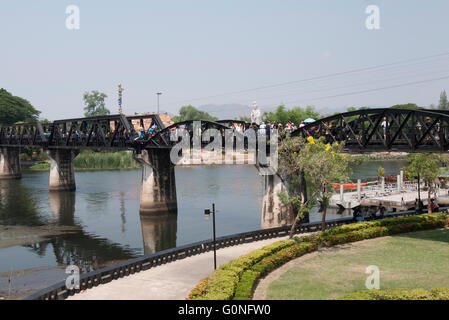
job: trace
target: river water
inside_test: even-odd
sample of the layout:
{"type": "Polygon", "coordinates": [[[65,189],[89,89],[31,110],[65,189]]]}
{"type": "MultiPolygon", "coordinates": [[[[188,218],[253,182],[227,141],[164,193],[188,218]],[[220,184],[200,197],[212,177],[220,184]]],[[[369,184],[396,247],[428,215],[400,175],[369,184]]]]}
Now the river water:
{"type": "MultiPolygon", "coordinates": [[[[48,192],[49,172],[24,171],[22,180],[0,181],[0,226],[27,226],[35,228],[42,225],[69,226],[79,227],[82,231],[74,235],[55,237],[48,240],[0,248],[0,296],[7,296],[10,291],[13,297],[20,297],[59,281],[65,279],[64,266],[74,264],[88,268],[101,266],[182,245],[211,238],[212,221],[204,218],[204,209],[215,203],[217,211],[217,236],[221,236],[260,229],[261,225],[262,187],[263,180],[253,166],[198,166],[196,167],[176,167],[176,183],[178,202],[178,215],[174,216],[140,217],[139,212],[141,170],[76,172],[77,191],[73,193],[52,193],[48,192]],[[8,278],[12,274],[13,280],[9,285],[8,278]]],[[[376,178],[379,165],[385,167],[387,176],[397,174],[406,162],[395,160],[366,162],[353,169],[352,178],[376,178]]],[[[350,213],[339,214],[330,211],[328,219],[342,217],[350,213]]],[[[319,221],[319,214],[313,210],[310,221],[319,221]]]]}

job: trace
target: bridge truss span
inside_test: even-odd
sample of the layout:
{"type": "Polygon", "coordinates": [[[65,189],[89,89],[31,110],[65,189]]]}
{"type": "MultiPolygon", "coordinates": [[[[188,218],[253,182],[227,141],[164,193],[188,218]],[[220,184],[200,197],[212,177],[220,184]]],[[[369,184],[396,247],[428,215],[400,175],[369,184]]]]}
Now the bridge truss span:
{"type": "Polygon", "coordinates": [[[134,148],[136,133],[135,126],[136,124],[143,127],[155,124],[163,130],[164,126],[158,115],[153,115],[125,116],[121,114],[115,115],[59,120],[47,123],[41,122],[7,125],[0,127],[0,147],[42,147],[46,149],[102,149],[123,150],[134,148]]]}
{"type": "Polygon", "coordinates": [[[242,132],[235,130],[235,125],[237,124],[243,126],[246,131],[251,125],[243,121],[235,120],[206,121],[202,120],[190,120],[188,121],[178,122],[158,132],[151,138],[141,142],[141,149],[163,148],[167,148],[171,149],[174,145],[178,143],[183,134],[187,135],[190,140],[190,145],[193,145],[194,139],[198,139],[198,147],[204,147],[215,139],[221,138],[221,145],[224,147],[226,143],[236,145],[236,139],[245,140],[245,148],[248,144],[248,137],[242,132]],[[207,138],[205,134],[209,129],[215,129],[217,134],[216,136],[207,138]],[[234,139],[231,142],[230,139],[234,139]]]}
{"type": "Polygon", "coordinates": [[[422,110],[388,109],[368,109],[338,114],[318,120],[293,132],[292,136],[312,137],[317,138],[324,137],[327,143],[345,142],[345,151],[353,153],[392,151],[405,152],[449,152],[449,112],[437,110],[422,110]]]}

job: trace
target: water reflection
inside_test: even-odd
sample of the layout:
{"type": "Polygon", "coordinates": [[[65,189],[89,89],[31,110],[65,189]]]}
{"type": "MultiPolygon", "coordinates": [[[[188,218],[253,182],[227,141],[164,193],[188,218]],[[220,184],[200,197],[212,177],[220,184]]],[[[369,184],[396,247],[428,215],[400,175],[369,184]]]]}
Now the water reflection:
{"type": "Polygon", "coordinates": [[[74,215],[75,217],[75,207],[76,193],[72,192],[62,191],[60,192],[49,192],[49,199],[51,211],[53,215],[54,222],[58,223],[59,225],[74,226],[75,224],[74,215]]]}
{"type": "MultiPolygon", "coordinates": [[[[38,212],[38,206],[35,200],[22,184],[19,188],[17,183],[8,183],[11,181],[1,181],[1,193],[0,224],[8,226],[9,225],[40,226],[53,224],[63,226],[76,226],[82,229],[84,227],[75,221],[76,193],[72,192],[48,192],[49,204],[52,215],[51,219],[41,216],[38,212]]],[[[82,270],[86,271],[109,262],[114,261],[130,259],[138,256],[140,251],[113,242],[106,239],[102,239],[83,230],[77,234],[52,238],[51,240],[35,243],[31,245],[24,245],[27,249],[41,257],[48,254],[47,250],[52,250],[57,264],[62,265],[67,265],[72,264],[80,266],[82,270]]]]}
{"type": "Polygon", "coordinates": [[[0,180],[0,224],[7,225],[18,225],[37,226],[45,224],[49,222],[46,217],[38,213],[39,201],[37,200],[32,188],[22,185],[19,180],[0,180]]]}
{"type": "Polygon", "coordinates": [[[88,205],[88,209],[92,211],[103,210],[104,210],[104,208],[107,204],[111,197],[110,193],[102,191],[103,192],[92,192],[88,193],[85,199],[88,205]]]}
{"type": "MultiPolygon", "coordinates": [[[[7,271],[12,264],[16,269],[74,264],[93,268],[170,248],[212,238],[212,222],[204,219],[204,209],[215,203],[217,210],[217,237],[259,229],[261,225],[261,219],[263,191],[263,181],[253,166],[202,166],[194,167],[176,168],[176,181],[178,204],[178,214],[164,214],[149,216],[139,215],[139,195],[141,176],[141,171],[116,171],[76,172],[77,192],[48,192],[48,172],[24,173],[22,181],[0,181],[0,225],[31,226],[53,225],[79,227],[82,231],[78,234],[59,237],[36,243],[32,245],[0,248],[0,272],[7,271]]],[[[356,170],[355,175],[364,176],[375,175],[380,164],[392,172],[403,165],[396,162],[389,164],[377,162],[369,165],[365,165],[362,170],[356,170]]],[[[327,219],[334,219],[353,215],[350,211],[340,212],[336,209],[328,209],[327,219]]],[[[310,222],[320,221],[321,215],[315,207],[310,213],[310,222]]]]}
{"type": "Polygon", "coordinates": [[[140,215],[144,248],[144,254],[150,254],[170,248],[176,247],[177,233],[177,212],[170,212],[168,213],[163,213],[155,215],[140,215]]]}
{"type": "Polygon", "coordinates": [[[126,225],[126,215],[125,204],[125,193],[122,191],[120,191],[120,204],[121,222],[121,230],[123,235],[126,231],[125,225],[126,225]]]}
{"type": "Polygon", "coordinates": [[[111,261],[117,261],[130,259],[138,256],[138,252],[132,249],[112,242],[106,239],[97,238],[84,232],[75,236],[71,236],[56,238],[49,241],[52,245],[55,257],[58,264],[71,265],[71,264],[80,266],[83,271],[88,271],[102,266],[111,261]]]}
{"type": "MultiPolygon", "coordinates": [[[[84,272],[109,263],[130,259],[142,255],[141,249],[117,243],[88,232],[83,224],[75,218],[77,192],[47,192],[50,215],[45,216],[40,213],[39,201],[32,195],[33,190],[18,181],[9,180],[0,182],[0,225],[33,226],[53,225],[79,227],[82,231],[78,234],[55,237],[47,241],[43,241],[28,245],[22,245],[38,256],[43,257],[53,253],[57,265],[78,265],[84,272]]],[[[144,254],[149,254],[176,246],[177,236],[177,212],[170,212],[151,216],[139,215],[140,221],[144,254]]],[[[111,196],[107,193],[98,192],[86,194],[87,210],[93,214],[103,210],[111,196]]],[[[118,195],[120,218],[120,230],[122,234],[126,234],[126,192],[120,191],[118,195]]]]}

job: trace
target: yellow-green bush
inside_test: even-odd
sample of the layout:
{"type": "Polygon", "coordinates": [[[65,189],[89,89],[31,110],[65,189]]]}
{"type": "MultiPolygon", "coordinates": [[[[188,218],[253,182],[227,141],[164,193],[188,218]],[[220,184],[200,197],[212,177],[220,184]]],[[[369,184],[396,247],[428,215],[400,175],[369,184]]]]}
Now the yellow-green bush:
{"type": "Polygon", "coordinates": [[[435,288],[430,290],[420,289],[415,289],[411,290],[407,289],[376,290],[364,290],[343,296],[338,300],[449,300],[449,288],[435,288]]]}
{"type": "Polygon", "coordinates": [[[230,300],[234,295],[237,283],[238,283],[244,271],[265,257],[294,244],[296,240],[286,240],[277,242],[238,258],[229,263],[223,265],[212,273],[209,277],[198,284],[191,292],[188,299],[207,300],[230,300]]]}
{"type": "Polygon", "coordinates": [[[86,170],[97,169],[131,169],[140,167],[138,163],[132,158],[132,153],[124,151],[114,152],[99,152],[83,151],[74,159],[73,164],[76,169],[86,170]]]}

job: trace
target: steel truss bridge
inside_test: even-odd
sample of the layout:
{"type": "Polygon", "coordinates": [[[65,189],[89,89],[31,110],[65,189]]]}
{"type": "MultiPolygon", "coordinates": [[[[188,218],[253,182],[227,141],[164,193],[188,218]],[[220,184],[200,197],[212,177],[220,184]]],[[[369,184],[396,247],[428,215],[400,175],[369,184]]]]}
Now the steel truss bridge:
{"type": "MultiPolygon", "coordinates": [[[[437,110],[374,109],[367,109],[338,114],[318,120],[291,133],[291,136],[301,136],[305,138],[309,136],[316,138],[324,137],[327,143],[340,142],[345,142],[345,151],[354,153],[391,151],[410,152],[445,152],[449,150],[449,111],[437,110]]],[[[0,147],[39,147],[51,149],[137,150],[148,149],[171,148],[176,142],[170,140],[170,132],[182,127],[187,129],[191,135],[194,127],[194,121],[187,121],[178,123],[165,127],[159,116],[154,114],[133,116],[113,115],[96,117],[60,120],[47,123],[42,122],[28,123],[0,126],[0,147]],[[160,129],[151,136],[147,136],[143,139],[136,139],[137,133],[135,127],[135,123],[146,128],[155,123],[160,129]]],[[[236,120],[221,120],[216,122],[208,121],[201,121],[201,132],[213,128],[220,131],[224,139],[225,131],[237,123],[249,128],[251,124],[236,120]]]]}
{"type": "Polygon", "coordinates": [[[354,153],[392,151],[405,152],[447,152],[449,148],[449,111],[437,110],[420,110],[386,109],[368,109],[338,114],[318,120],[295,131],[290,135],[305,137],[312,136],[316,138],[324,137],[327,143],[345,142],[345,151],[354,153]]]}
{"type": "MultiPolygon", "coordinates": [[[[106,150],[124,150],[133,149],[138,150],[160,148],[171,148],[176,142],[170,140],[170,131],[182,127],[192,134],[194,121],[179,122],[166,128],[158,115],[125,116],[121,114],[95,117],[60,120],[49,122],[24,123],[0,126],[0,147],[40,147],[48,149],[83,149],[106,150]],[[144,139],[137,138],[139,133],[134,126],[136,125],[147,129],[155,123],[160,129],[151,136],[146,135],[144,139]]],[[[218,130],[224,135],[224,130],[229,129],[231,125],[237,123],[246,125],[244,121],[232,120],[221,120],[216,122],[208,121],[201,121],[201,132],[213,128],[218,130]]]]}

